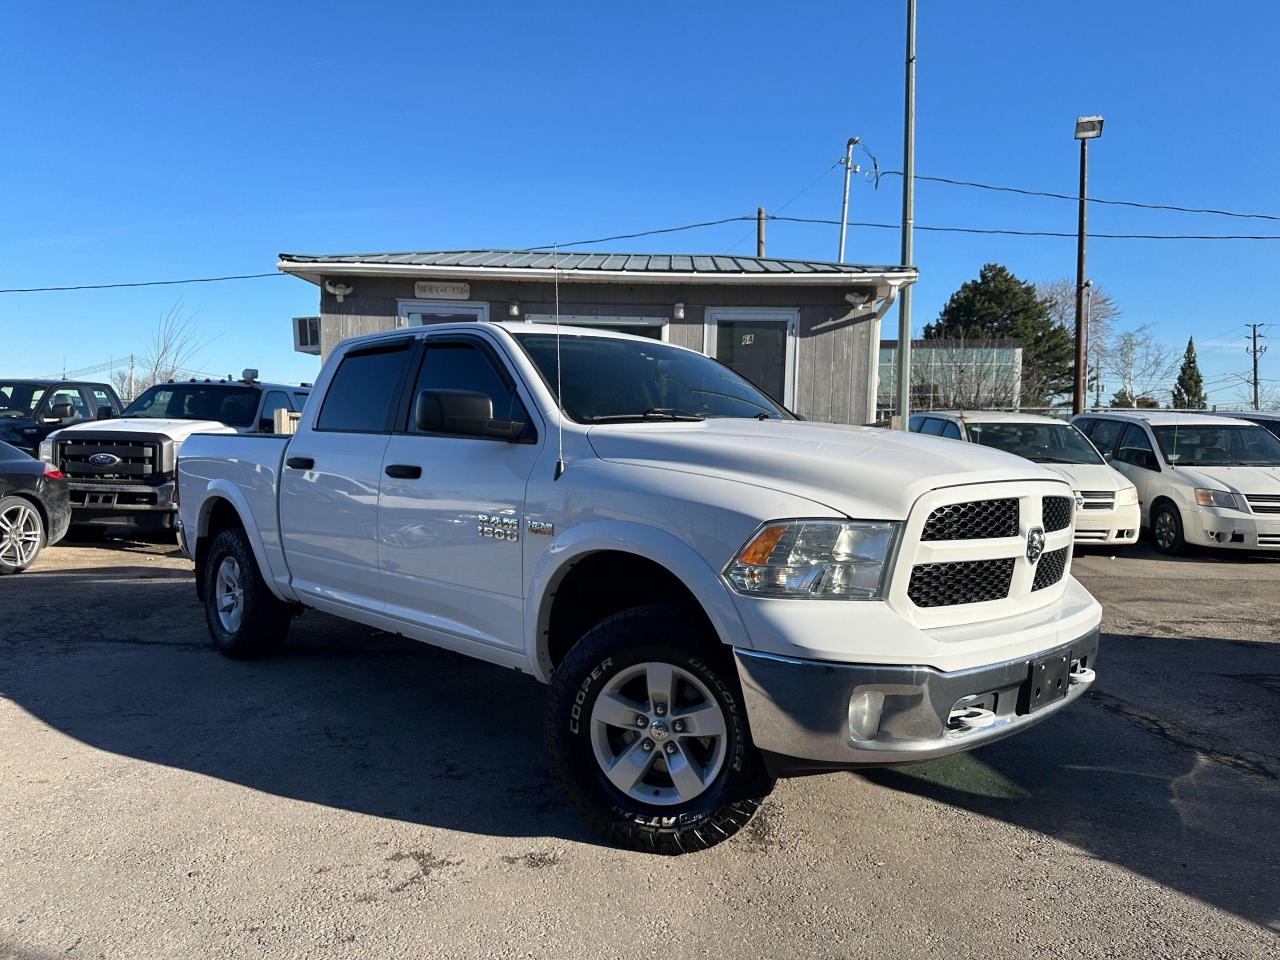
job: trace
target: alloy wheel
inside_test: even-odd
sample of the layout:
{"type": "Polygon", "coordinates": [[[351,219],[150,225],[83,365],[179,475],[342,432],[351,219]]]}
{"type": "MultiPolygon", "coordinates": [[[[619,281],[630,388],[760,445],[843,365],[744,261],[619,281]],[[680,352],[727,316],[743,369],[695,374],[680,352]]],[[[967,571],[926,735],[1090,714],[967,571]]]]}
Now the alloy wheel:
{"type": "Polygon", "coordinates": [[[19,502],[0,513],[0,563],[14,568],[22,568],[33,562],[40,549],[42,529],[40,518],[32,507],[19,502]]]}
{"type": "Polygon", "coordinates": [[[652,805],[666,806],[689,802],[704,793],[714,783],[723,766],[726,752],[727,726],[723,710],[706,683],[685,669],[665,662],[645,662],[622,670],[603,687],[591,711],[591,740],[595,758],[606,778],[620,791],[635,800],[652,805]]]}
{"type": "Polygon", "coordinates": [[[215,609],[222,627],[229,633],[235,633],[240,627],[243,616],[244,593],[241,567],[234,557],[226,556],[218,567],[215,582],[215,609]]]}

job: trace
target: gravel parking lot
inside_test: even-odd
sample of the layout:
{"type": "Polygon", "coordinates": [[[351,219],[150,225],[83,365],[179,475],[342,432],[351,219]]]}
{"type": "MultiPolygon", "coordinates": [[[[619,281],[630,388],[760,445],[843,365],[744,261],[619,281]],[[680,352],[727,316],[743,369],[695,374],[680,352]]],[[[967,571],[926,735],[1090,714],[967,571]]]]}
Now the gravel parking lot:
{"type": "Polygon", "coordinates": [[[210,651],[187,562],[163,544],[105,543],[55,546],[26,574],[0,581],[0,957],[664,957],[1276,957],[1280,940],[1280,561],[1236,556],[1168,560],[1146,551],[1079,556],[1074,570],[1106,606],[1098,688],[1080,704],[1023,735],[974,753],[914,767],[785,781],[745,834],[706,853],[669,860],[602,847],[569,810],[549,776],[541,739],[542,687],[521,676],[311,613],[296,622],[287,653],[269,663],[232,663],[210,651]]]}

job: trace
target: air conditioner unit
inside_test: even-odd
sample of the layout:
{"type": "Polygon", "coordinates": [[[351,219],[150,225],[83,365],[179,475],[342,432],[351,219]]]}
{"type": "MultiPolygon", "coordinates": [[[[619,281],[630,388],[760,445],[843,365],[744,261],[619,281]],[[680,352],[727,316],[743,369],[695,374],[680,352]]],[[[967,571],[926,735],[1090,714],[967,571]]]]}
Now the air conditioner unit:
{"type": "Polygon", "coordinates": [[[320,337],[320,317],[316,316],[293,317],[293,334],[295,351],[319,356],[321,352],[320,337]]]}

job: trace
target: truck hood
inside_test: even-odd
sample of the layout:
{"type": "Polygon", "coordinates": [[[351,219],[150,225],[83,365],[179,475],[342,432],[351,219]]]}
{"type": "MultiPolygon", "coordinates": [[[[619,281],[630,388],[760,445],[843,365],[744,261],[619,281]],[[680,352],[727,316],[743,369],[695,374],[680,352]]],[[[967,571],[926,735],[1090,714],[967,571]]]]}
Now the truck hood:
{"type": "Polygon", "coordinates": [[[1114,492],[1134,485],[1116,470],[1105,464],[1054,464],[1043,464],[1043,466],[1067,480],[1075,490],[1101,491],[1114,492]]]}
{"type": "Polygon", "coordinates": [[[217,421],[203,420],[187,420],[148,418],[119,418],[99,421],[88,421],[64,428],[51,435],[48,439],[54,440],[74,434],[102,432],[115,434],[134,433],[164,436],[178,443],[197,433],[210,433],[223,434],[236,433],[235,429],[217,421]]]}
{"type": "Polygon", "coordinates": [[[915,500],[929,490],[963,484],[1019,480],[1062,481],[1059,475],[1020,457],[964,442],[883,429],[796,421],[732,419],[724,418],[692,423],[656,422],[594,426],[588,430],[588,440],[601,460],[648,466],[734,480],[798,495],[856,518],[900,520],[906,518],[915,500]]]}
{"type": "Polygon", "coordinates": [[[1174,468],[1178,476],[1197,487],[1209,489],[1222,489],[1241,494],[1280,494],[1280,467],[1214,466],[1187,466],[1174,468]]]}

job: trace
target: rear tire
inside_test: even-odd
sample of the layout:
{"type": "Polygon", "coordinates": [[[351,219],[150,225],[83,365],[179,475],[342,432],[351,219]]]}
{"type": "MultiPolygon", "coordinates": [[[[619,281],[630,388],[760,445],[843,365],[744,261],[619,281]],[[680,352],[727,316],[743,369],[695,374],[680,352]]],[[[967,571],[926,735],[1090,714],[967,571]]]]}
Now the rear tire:
{"type": "Polygon", "coordinates": [[[207,625],[215,648],[224,655],[234,659],[259,659],[275,654],[287,634],[293,616],[290,607],[273,595],[261,575],[246,534],[241,528],[231,528],[218,533],[210,546],[203,570],[203,591],[207,625]]]}
{"type": "Polygon", "coordinates": [[[1184,535],[1184,530],[1178,509],[1171,503],[1163,502],[1153,507],[1151,515],[1151,531],[1153,543],[1157,550],[1167,555],[1176,556],[1185,554],[1187,546],[1184,535]]]}
{"type": "Polygon", "coordinates": [[[632,850],[672,855],[708,848],[732,836],[749,821],[774,785],[751,738],[734,664],[718,640],[675,606],[649,605],[618,613],[592,628],[570,652],[554,673],[547,705],[545,731],[552,767],[576,812],[609,841],[632,850]]]}
{"type": "Polygon", "coordinates": [[[22,497],[0,497],[0,576],[21,573],[33,564],[46,544],[46,531],[40,512],[32,502],[22,497]]]}

